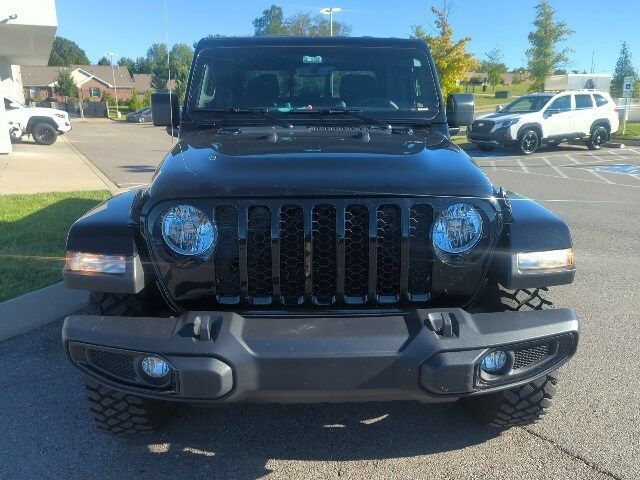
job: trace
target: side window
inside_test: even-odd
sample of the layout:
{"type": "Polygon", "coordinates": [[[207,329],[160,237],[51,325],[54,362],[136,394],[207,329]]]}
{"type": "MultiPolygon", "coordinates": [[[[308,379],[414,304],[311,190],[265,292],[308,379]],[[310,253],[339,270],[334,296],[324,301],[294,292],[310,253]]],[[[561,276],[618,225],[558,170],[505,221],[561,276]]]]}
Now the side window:
{"type": "Polygon", "coordinates": [[[604,97],[603,96],[598,94],[594,94],[595,102],[596,102],[596,106],[599,107],[606,105],[608,102],[608,100],[604,97]]]}
{"type": "Polygon", "coordinates": [[[14,103],[12,101],[6,98],[4,98],[4,102],[5,110],[7,111],[17,109],[17,107],[14,107],[10,104],[14,103]]]}
{"type": "Polygon", "coordinates": [[[593,102],[590,94],[579,94],[575,96],[575,101],[576,109],[578,110],[585,109],[589,109],[593,108],[593,102]]]}
{"type": "Polygon", "coordinates": [[[558,112],[568,111],[571,110],[571,106],[570,95],[566,95],[559,97],[552,102],[548,109],[549,111],[558,112]]]}

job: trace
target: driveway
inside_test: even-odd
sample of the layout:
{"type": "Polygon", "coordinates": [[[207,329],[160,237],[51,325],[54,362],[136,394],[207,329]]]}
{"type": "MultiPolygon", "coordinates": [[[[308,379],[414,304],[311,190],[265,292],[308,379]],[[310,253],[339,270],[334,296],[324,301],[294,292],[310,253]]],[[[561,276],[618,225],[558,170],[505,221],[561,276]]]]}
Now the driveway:
{"type": "MultiPolygon", "coordinates": [[[[0,478],[141,478],[157,479],[200,478],[230,479],[281,478],[523,478],[532,479],[571,478],[640,478],[640,408],[640,345],[638,331],[640,180],[640,149],[589,151],[583,147],[568,146],[523,157],[503,151],[489,153],[469,151],[494,183],[534,198],[567,220],[574,236],[578,274],[574,285],[551,288],[557,305],[577,308],[581,322],[581,341],[576,358],[560,370],[560,390],[554,406],[540,424],[501,433],[475,426],[455,405],[422,405],[412,402],[341,405],[241,405],[218,408],[188,407],[180,409],[163,434],[133,438],[114,438],[95,430],[85,409],[79,376],[67,365],[59,345],[60,323],[0,344],[0,432],[4,441],[0,443],[0,478]]],[[[122,186],[149,180],[152,170],[172,144],[163,128],[110,123],[98,126],[89,123],[82,129],[74,126],[72,142],[107,175],[122,186]]]]}

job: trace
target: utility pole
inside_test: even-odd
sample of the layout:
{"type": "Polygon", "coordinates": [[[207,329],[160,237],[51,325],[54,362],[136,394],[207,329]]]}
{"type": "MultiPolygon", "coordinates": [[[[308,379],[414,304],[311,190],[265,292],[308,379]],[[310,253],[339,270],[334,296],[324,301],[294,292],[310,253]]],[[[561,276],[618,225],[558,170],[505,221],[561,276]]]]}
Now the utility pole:
{"type": "Polygon", "coordinates": [[[334,12],[339,13],[342,9],[339,7],[331,7],[329,8],[321,8],[320,12],[325,15],[329,15],[330,19],[330,36],[333,36],[333,14],[334,12]]]}
{"type": "Polygon", "coordinates": [[[115,58],[116,58],[118,54],[113,52],[110,52],[105,54],[105,56],[111,57],[111,62],[113,82],[115,102],[116,102],[116,116],[118,119],[120,118],[119,107],[117,92],[116,80],[115,71],[115,58]]]}
{"type": "Polygon", "coordinates": [[[594,70],[594,59],[595,51],[592,51],[591,68],[591,74],[595,73],[594,70]]]}

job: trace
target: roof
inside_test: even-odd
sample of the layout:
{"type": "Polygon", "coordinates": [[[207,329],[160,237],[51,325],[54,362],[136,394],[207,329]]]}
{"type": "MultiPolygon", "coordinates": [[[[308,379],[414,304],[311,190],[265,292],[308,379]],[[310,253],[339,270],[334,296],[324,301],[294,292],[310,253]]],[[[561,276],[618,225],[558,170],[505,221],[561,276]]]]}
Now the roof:
{"type": "Polygon", "coordinates": [[[339,36],[329,37],[309,37],[305,36],[273,37],[250,37],[206,37],[199,41],[195,48],[198,49],[209,47],[230,46],[246,46],[250,47],[263,46],[361,46],[395,47],[408,48],[406,47],[423,48],[427,47],[424,42],[417,39],[395,38],[363,37],[343,37],[339,36]]]}
{"type": "MultiPolygon", "coordinates": [[[[24,87],[35,86],[52,86],[55,82],[60,72],[65,70],[71,73],[77,72],[89,78],[95,78],[109,87],[113,87],[113,74],[111,66],[77,65],[73,65],[69,67],[51,66],[21,66],[21,71],[22,83],[24,87]]],[[[125,66],[116,66],[115,71],[117,87],[124,88],[132,88],[133,84],[128,68],[125,66]]]]}
{"type": "MultiPolygon", "coordinates": [[[[133,79],[133,87],[135,91],[139,93],[150,92],[155,91],[151,85],[151,74],[134,74],[132,75],[133,79]]],[[[168,89],[175,89],[175,82],[173,79],[168,82],[168,89]]]]}

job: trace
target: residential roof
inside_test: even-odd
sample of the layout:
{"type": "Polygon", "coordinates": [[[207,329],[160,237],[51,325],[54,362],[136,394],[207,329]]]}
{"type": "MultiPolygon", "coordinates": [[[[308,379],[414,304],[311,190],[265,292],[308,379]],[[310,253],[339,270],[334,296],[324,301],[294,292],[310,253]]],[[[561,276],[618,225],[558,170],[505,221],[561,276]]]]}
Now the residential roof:
{"type": "MultiPolygon", "coordinates": [[[[82,72],[87,76],[93,77],[100,81],[109,87],[113,87],[113,74],[111,66],[77,65],[73,65],[69,67],[49,66],[21,66],[22,85],[26,87],[33,86],[50,86],[54,84],[61,70],[65,70],[70,73],[78,71],[82,72]]],[[[117,66],[115,69],[116,81],[116,85],[121,88],[133,88],[133,82],[127,66],[117,66]]]]}

